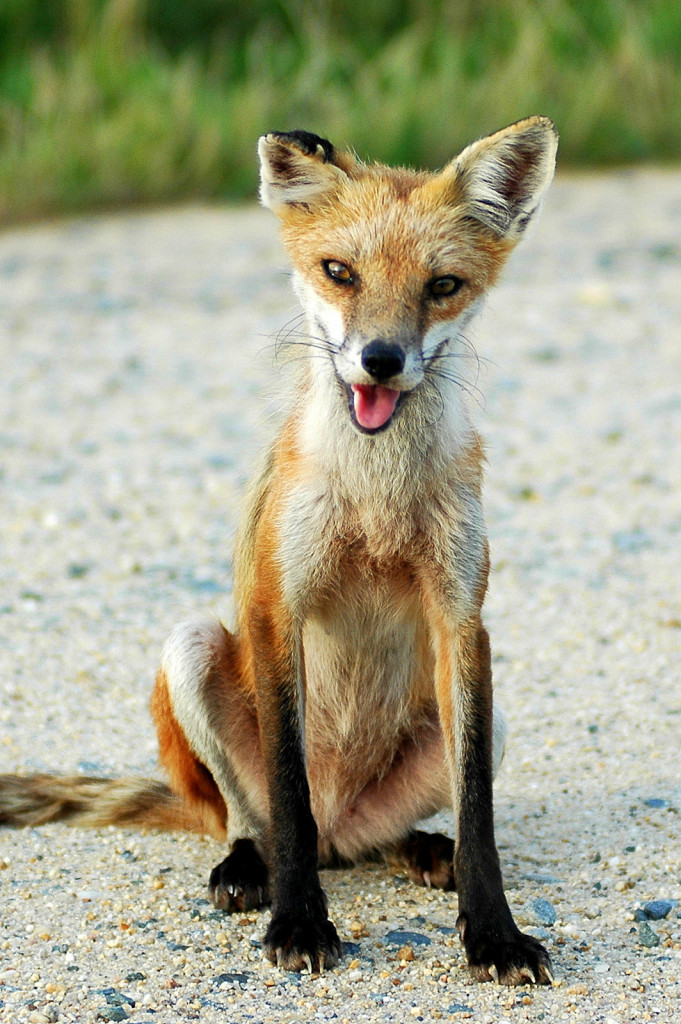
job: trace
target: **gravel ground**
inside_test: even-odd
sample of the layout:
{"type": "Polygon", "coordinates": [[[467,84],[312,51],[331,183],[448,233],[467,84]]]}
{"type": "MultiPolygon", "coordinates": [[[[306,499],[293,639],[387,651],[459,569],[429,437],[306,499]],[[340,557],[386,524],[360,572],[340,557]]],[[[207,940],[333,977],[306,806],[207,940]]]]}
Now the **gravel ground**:
{"type": "MultiPolygon", "coordinates": [[[[215,842],[195,837],[49,827],[1,834],[0,1017],[13,1022],[123,1020],[140,1022],[391,1021],[425,1020],[618,1022],[677,1019],[681,996],[681,878],[679,749],[681,632],[681,172],[636,171],[598,177],[558,178],[533,236],[518,250],[474,337],[482,363],[472,398],[488,450],[487,506],[493,562],[487,617],[495,654],[497,694],[510,719],[511,741],[496,789],[497,832],[509,900],[519,922],[543,936],[556,962],[556,988],[507,990],[470,981],[454,932],[456,897],[417,889],[392,870],[377,865],[323,874],[333,917],[347,946],[342,967],[319,978],[284,974],[263,961],[258,946],[268,915],[229,918],[213,911],[202,896],[210,868],[223,855],[215,842]]],[[[176,621],[203,608],[230,617],[231,543],[243,484],[277,411],[273,338],[295,312],[273,220],[264,210],[184,209],[55,223],[0,235],[0,523],[0,770],[75,769],[113,774],[155,772],[155,740],[146,706],[162,642],[176,621]]]]}

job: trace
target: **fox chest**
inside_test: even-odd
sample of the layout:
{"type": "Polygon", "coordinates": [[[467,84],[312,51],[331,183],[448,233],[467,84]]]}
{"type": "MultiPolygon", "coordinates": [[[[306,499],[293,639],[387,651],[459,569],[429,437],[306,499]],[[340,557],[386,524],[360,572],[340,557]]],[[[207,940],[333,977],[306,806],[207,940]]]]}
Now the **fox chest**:
{"type": "Polygon", "coordinates": [[[433,675],[432,654],[418,592],[408,578],[367,578],[366,568],[313,606],[304,621],[302,636],[306,697],[306,727],[308,748],[348,755],[362,750],[364,765],[390,757],[399,740],[409,728],[418,708],[432,700],[433,675]]]}
{"type": "Polygon", "coordinates": [[[360,795],[389,775],[402,750],[419,735],[425,721],[432,723],[435,712],[433,657],[417,591],[405,581],[366,579],[365,575],[348,582],[345,590],[314,607],[304,622],[302,638],[305,685],[305,732],[306,760],[314,814],[322,837],[336,834],[340,822],[346,822],[360,795]]]}
{"type": "Polygon", "coordinates": [[[334,499],[327,489],[306,486],[293,491],[279,519],[279,559],[281,594],[292,616],[301,623],[324,623],[323,632],[341,647],[351,646],[352,640],[374,634],[374,643],[384,651],[398,647],[407,651],[411,625],[424,619],[423,600],[426,592],[447,607],[447,612],[463,619],[480,610],[487,574],[487,542],[478,494],[465,489],[445,488],[428,499],[344,502],[334,499]]]}

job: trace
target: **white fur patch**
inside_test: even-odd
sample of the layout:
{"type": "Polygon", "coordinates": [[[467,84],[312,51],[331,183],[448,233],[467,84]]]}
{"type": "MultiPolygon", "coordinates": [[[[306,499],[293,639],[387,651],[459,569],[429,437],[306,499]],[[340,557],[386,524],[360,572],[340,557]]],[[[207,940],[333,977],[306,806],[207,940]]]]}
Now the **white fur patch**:
{"type": "Polygon", "coordinates": [[[308,321],[314,335],[316,323],[320,324],[326,337],[318,340],[324,341],[335,349],[339,349],[343,344],[345,336],[345,327],[341,312],[334,306],[322,298],[308,281],[294,270],[293,277],[293,284],[294,290],[307,316],[308,321]]]}
{"type": "Polygon", "coordinates": [[[166,677],[169,694],[174,713],[184,732],[193,751],[200,759],[204,760],[206,750],[215,742],[209,727],[204,701],[203,689],[215,657],[216,646],[220,644],[221,624],[215,620],[195,619],[177,625],[164,645],[161,662],[161,667],[166,677]]]}
{"type": "Polygon", "coordinates": [[[500,707],[495,704],[493,710],[493,776],[496,777],[504,757],[508,730],[506,715],[500,707]]]}

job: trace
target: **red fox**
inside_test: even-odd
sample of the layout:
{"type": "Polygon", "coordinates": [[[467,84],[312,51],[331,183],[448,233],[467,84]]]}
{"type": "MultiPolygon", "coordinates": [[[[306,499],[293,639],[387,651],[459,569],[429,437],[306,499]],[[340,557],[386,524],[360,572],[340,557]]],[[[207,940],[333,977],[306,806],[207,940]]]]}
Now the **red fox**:
{"type": "Polygon", "coordinates": [[[209,892],[216,906],[232,912],[273,905],[263,947],[269,960],[291,970],[321,971],[338,963],[342,948],[320,883],[319,866],[380,855],[398,858],[418,883],[458,890],[457,925],[474,978],[509,984],[552,982],[551,959],[536,938],[519,932],[506,901],[494,836],[492,782],[506,742],[503,716],[493,706],[489,640],[481,618],[489,564],[481,497],[483,449],[468,415],[460,370],[466,329],[537,209],[553,175],[558,138],[551,120],[532,116],[469,146],[437,174],[366,164],[308,132],[270,133],[259,142],[262,203],[277,214],[308,327],[296,340],[307,353],[288,416],[252,488],[236,552],[237,630],[204,619],[176,627],[165,646],[151,702],[163,761],[172,789],[159,784],[8,776],[0,781],[0,821],[14,825],[65,817],[91,824],[118,822],[202,829],[227,838],[227,857],[210,873],[209,892]],[[447,806],[454,810],[455,840],[418,831],[416,823],[447,806]]]}

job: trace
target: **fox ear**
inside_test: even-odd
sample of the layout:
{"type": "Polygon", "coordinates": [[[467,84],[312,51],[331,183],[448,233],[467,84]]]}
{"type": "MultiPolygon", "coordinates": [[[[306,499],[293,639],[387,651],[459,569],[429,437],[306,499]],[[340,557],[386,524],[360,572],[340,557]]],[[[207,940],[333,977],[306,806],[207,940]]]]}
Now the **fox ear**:
{"type": "Polygon", "coordinates": [[[557,132],[552,120],[542,117],[531,117],[516,123],[467,147],[442,173],[452,175],[457,189],[457,197],[469,215],[499,236],[514,241],[518,239],[537,211],[553,176],[558,142],[557,132]]]}
{"type": "Polygon", "coordinates": [[[287,207],[293,205],[310,205],[336,187],[346,175],[337,162],[339,156],[329,141],[306,131],[294,131],[289,133],[272,132],[260,138],[258,148],[260,160],[260,198],[263,205],[281,215],[287,207]]]}

